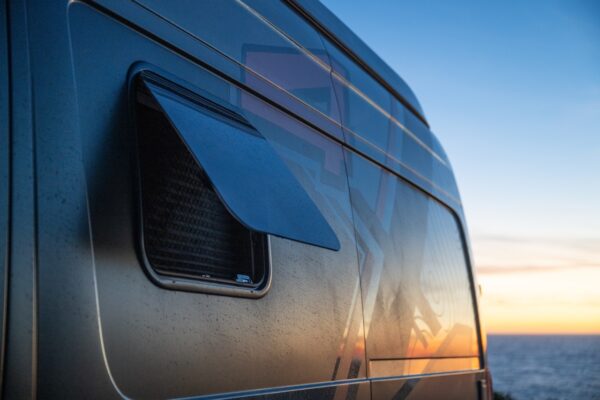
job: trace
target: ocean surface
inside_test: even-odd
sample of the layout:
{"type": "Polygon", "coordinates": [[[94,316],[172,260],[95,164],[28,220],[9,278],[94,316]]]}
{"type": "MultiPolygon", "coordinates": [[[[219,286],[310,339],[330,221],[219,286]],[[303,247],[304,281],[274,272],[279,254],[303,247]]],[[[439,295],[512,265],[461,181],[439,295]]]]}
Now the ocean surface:
{"type": "Polygon", "coordinates": [[[535,336],[513,335],[489,335],[488,340],[488,360],[492,373],[494,390],[512,395],[515,400],[568,400],[577,399],[600,400],[600,336],[535,336]]]}

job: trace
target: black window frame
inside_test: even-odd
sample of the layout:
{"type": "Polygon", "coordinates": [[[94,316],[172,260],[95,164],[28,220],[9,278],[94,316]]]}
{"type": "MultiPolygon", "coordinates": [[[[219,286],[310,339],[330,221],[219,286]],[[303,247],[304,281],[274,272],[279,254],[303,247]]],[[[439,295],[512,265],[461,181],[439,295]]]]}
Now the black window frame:
{"type": "MultiPolygon", "coordinates": [[[[233,279],[224,279],[216,277],[191,275],[171,273],[165,273],[155,268],[149,258],[146,249],[146,243],[144,231],[144,216],[142,178],[143,173],[141,159],[139,137],[141,133],[138,121],[138,107],[142,106],[149,107],[148,103],[140,105],[140,96],[145,96],[140,92],[141,78],[141,71],[134,71],[130,74],[129,89],[131,125],[134,138],[133,143],[135,205],[137,209],[137,232],[138,255],[144,270],[151,280],[157,285],[166,289],[255,299],[259,299],[267,294],[271,287],[272,275],[271,250],[270,235],[253,231],[248,229],[249,234],[258,239],[255,243],[255,248],[252,253],[254,268],[262,268],[261,278],[255,282],[246,282],[233,279]]],[[[171,127],[173,135],[177,136],[175,128],[171,127]]],[[[162,113],[159,107],[154,109],[158,113],[162,113]]],[[[160,76],[156,75],[156,80],[162,80],[160,76]]],[[[148,79],[148,74],[144,73],[145,78],[148,79]]]]}

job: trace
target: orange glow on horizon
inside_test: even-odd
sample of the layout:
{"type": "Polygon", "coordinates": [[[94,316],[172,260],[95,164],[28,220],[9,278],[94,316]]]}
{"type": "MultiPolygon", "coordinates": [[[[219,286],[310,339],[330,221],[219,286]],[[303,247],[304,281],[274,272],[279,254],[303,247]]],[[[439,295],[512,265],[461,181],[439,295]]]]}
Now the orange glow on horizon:
{"type": "Polygon", "coordinates": [[[512,272],[500,274],[480,274],[479,279],[483,289],[481,300],[481,310],[485,325],[488,333],[568,334],[600,334],[600,300],[598,295],[600,282],[600,270],[589,268],[577,268],[579,269],[536,272],[512,272]]]}
{"type": "Polygon", "coordinates": [[[484,326],[489,334],[600,334],[600,257],[595,247],[576,244],[564,245],[558,242],[552,245],[526,242],[506,243],[475,242],[475,255],[478,260],[478,280],[482,288],[480,306],[484,326]]]}

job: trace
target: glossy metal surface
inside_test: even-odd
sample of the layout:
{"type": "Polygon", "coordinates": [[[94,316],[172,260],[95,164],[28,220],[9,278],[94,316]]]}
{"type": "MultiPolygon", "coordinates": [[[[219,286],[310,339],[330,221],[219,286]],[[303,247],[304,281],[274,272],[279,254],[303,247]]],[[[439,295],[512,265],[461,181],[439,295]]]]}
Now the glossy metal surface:
{"type": "MultiPolygon", "coordinates": [[[[317,57],[319,62],[325,64],[328,68],[330,65],[330,59],[325,49],[323,41],[320,34],[316,29],[309,25],[305,19],[291,7],[286,7],[282,2],[278,2],[258,0],[241,0],[247,7],[253,10],[260,15],[264,22],[270,25],[280,34],[286,37],[286,39],[294,43],[302,52],[310,57],[317,57]]],[[[273,66],[268,67],[268,74],[277,72],[271,71],[273,66]]]]}
{"type": "MultiPolygon", "coordinates": [[[[92,4],[107,14],[140,31],[175,52],[206,67],[214,73],[243,87],[247,90],[267,100],[272,104],[294,114],[316,127],[341,140],[342,136],[341,128],[334,114],[328,116],[299,98],[269,78],[262,75],[237,60],[214,48],[205,41],[187,32],[183,32],[179,26],[133,1],[109,0],[93,0],[92,4]]],[[[246,22],[259,23],[267,26],[258,29],[263,31],[267,29],[280,39],[276,39],[278,44],[283,40],[284,44],[270,47],[249,45],[242,47],[256,60],[260,60],[252,56],[252,52],[257,50],[265,56],[265,49],[279,50],[278,54],[288,61],[282,60],[288,67],[286,71],[296,71],[295,66],[308,61],[324,66],[323,58],[301,47],[301,43],[310,44],[302,39],[291,41],[288,35],[276,29],[278,19],[272,22],[250,11],[247,3],[237,2],[236,7],[246,9],[240,14],[246,22]],[[288,51],[284,48],[289,45],[300,50],[300,55],[296,50],[288,51]],[[254,18],[248,19],[249,12],[254,18]]],[[[295,73],[289,80],[300,79],[293,87],[301,90],[304,84],[310,93],[322,92],[318,88],[325,84],[328,88],[330,100],[334,103],[335,97],[329,81],[329,74],[308,75],[295,73]]],[[[228,26],[237,26],[244,23],[234,18],[228,20],[228,26]]],[[[208,9],[208,13],[218,13],[218,7],[208,9]]],[[[246,34],[240,30],[231,30],[242,37],[246,34]]],[[[285,71],[273,70],[273,74],[285,74],[285,71]]],[[[331,104],[332,113],[337,113],[337,107],[331,104]]],[[[295,31],[302,29],[297,20],[295,31]]],[[[217,4],[230,3],[236,0],[227,0],[217,4]]],[[[243,39],[236,38],[236,43],[244,43],[243,39]]],[[[309,26],[305,24],[303,29],[310,30],[309,26]]],[[[324,97],[318,96],[322,101],[324,97]]]]}
{"type": "MultiPolygon", "coordinates": [[[[281,254],[281,268],[287,268],[289,261],[283,261],[286,256],[295,262],[306,263],[307,266],[318,265],[318,269],[305,277],[307,286],[303,285],[304,295],[324,299],[329,306],[319,309],[319,314],[330,316],[320,320],[321,324],[342,323],[343,333],[337,336],[337,352],[330,379],[335,380],[366,378],[365,351],[362,318],[362,306],[352,219],[343,153],[341,146],[306,128],[303,124],[272,109],[267,107],[255,97],[242,93],[240,103],[243,107],[244,115],[268,140],[282,157],[287,166],[291,170],[334,228],[341,241],[341,257],[337,257],[334,252],[324,250],[326,258],[308,248],[293,248],[281,254]],[[340,314],[329,314],[325,309],[332,306],[340,310],[340,314]],[[324,290],[330,292],[325,296],[318,290],[324,290]],[[311,288],[321,279],[326,280],[311,288]],[[337,287],[343,283],[345,288],[337,287]],[[332,295],[332,299],[325,300],[332,295]],[[335,271],[339,273],[336,278],[335,271]]],[[[307,347],[299,350],[306,351],[307,347]]],[[[326,339],[323,335],[320,340],[326,339]]]]}
{"type": "Polygon", "coordinates": [[[338,97],[343,125],[345,129],[345,141],[352,146],[360,146],[361,150],[376,150],[384,156],[388,146],[388,142],[391,132],[391,122],[388,116],[391,114],[392,96],[378,83],[330,42],[326,41],[327,50],[331,57],[333,69],[332,75],[335,89],[338,97]],[[371,144],[364,149],[361,146],[371,144]]]}
{"type": "Polygon", "coordinates": [[[184,96],[144,79],[144,84],[207,175],[221,199],[235,218],[252,230],[323,247],[334,250],[339,250],[340,244],[334,232],[312,201],[260,132],[243,120],[237,120],[237,116],[227,117],[233,112],[212,102],[212,110],[184,96]],[[224,109],[223,113],[219,112],[217,107],[224,109]]]}
{"type": "Polygon", "coordinates": [[[32,90],[30,52],[30,34],[26,28],[28,15],[24,4],[12,3],[7,7],[10,44],[9,70],[11,82],[8,87],[10,99],[10,186],[9,200],[10,208],[8,282],[6,313],[6,323],[7,329],[5,338],[4,371],[2,392],[4,398],[31,398],[35,392],[36,361],[37,357],[36,329],[37,305],[35,301],[36,289],[36,231],[35,227],[36,215],[35,207],[36,203],[34,150],[32,90]]]}
{"type": "MultiPolygon", "coordinates": [[[[282,3],[226,0],[217,3],[203,2],[187,7],[172,3],[149,0],[126,2],[111,0],[95,0],[99,3],[142,26],[145,30],[163,35],[171,29],[178,34],[170,38],[172,43],[191,53],[202,51],[202,61],[266,96],[337,139],[342,140],[362,153],[393,170],[452,206],[461,207],[458,191],[449,163],[441,147],[429,129],[361,66],[327,38],[322,36],[307,22],[302,28],[297,15],[293,17],[290,9],[282,3]],[[410,127],[405,125],[405,114],[420,122],[409,121],[410,127]],[[232,25],[242,34],[232,35],[232,25]],[[228,24],[220,23],[225,17],[228,24]]],[[[307,3],[301,6],[312,8],[307,3]]]]}
{"type": "MultiPolygon", "coordinates": [[[[228,57],[244,65],[260,76],[291,93],[304,102],[334,120],[339,120],[337,107],[329,75],[329,68],[324,57],[318,57],[308,49],[300,46],[267,21],[250,6],[241,1],[224,1],[216,0],[200,2],[190,0],[173,3],[156,0],[137,0],[137,2],[199,40],[203,41],[228,57]],[[232,34],[233,29],[240,34],[232,34]]],[[[313,38],[304,43],[320,54],[326,53],[322,44],[313,38]]],[[[311,32],[304,27],[303,32],[311,32]]]]}
{"type": "MultiPolygon", "coordinates": [[[[73,62],[77,75],[77,112],[71,113],[79,125],[79,129],[59,131],[60,139],[39,150],[46,156],[65,153],[56,148],[66,143],[78,154],[69,160],[81,160],[81,165],[59,170],[61,179],[48,172],[40,175],[40,184],[60,190],[82,172],[88,183],[84,213],[74,213],[71,196],[61,211],[78,218],[80,226],[91,233],[91,243],[72,235],[77,231],[63,231],[41,236],[45,249],[42,288],[45,305],[40,317],[40,334],[45,343],[41,355],[46,366],[57,351],[55,345],[70,341],[59,357],[71,368],[85,369],[73,352],[84,340],[100,335],[92,349],[101,349],[106,361],[103,366],[118,392],[137,398],[190,396],[366,377],[358,270],[342,146],[250,94],[245,94],[234,86],[86,5],[74,4],[69,9],[73,62]],[[164,70],[206,93],[243,110],[243,116],[264,135],[331,225],[340,241],[341,249],[337,252],[272,237],[273,282],[271,290],[264,298],[254,300],[166,290],[153,284],[145,274],[139,260],[135,221],[136,207],[131,163],[132,139],[128,113],[131,100],[126,79],[135,74],[136,62],[142,59],[159,70],[164,70]],[[78,252],[94,255],[82,260],[76,273],[53,257],[62,247],[57,242],[67,238],[80,247],[78,252]],[[83,323],[68,317],[61,326],[52,322],[56,315],[48,310],[70,310],[75,306],[92,319],[83,323]],[[49,277],[50,271],[56,276],[77,276],[79,296],[60,294],[65,287],[49,277]],[[98,65],[89,52],[102,59],[111,59],[111,66],[98,73],[98,65]],[[81,303],[81,296],[96,292],[97,304],[81,303]],[[95,336],[85,331],[94,320],[100,324],[95,336]],[[114,47],[111,38],[118,38],[122,46],[114,47]],[[111,36],[98,37],[98,31],[111,36]]],[[[58,395],[74,389],[61,369],[43,368],[41,393],[58,395]]]]}
{"type": "Polygon", "coordinates": [[[323,28],[328,38],[337,42],[354,55],[376,76],[386,83],[392,91],[396,92],[398,97],[402,98],[413,111],[418,114],[425,120],[425,115],[416,96],[403,79],[393,70],[338,18],[319,1],[305,0],[288,0],[289,3],[298,8],[319,26],[323,28]]]}
{"type": "Polygon", "coordinates": [[[479,372],[408,379],[388,375],[442,370],[439,354],[468,358],[478,355],[474,317],[464,310],[465,276],[455,273],[460,245],[452,235],[462,229],[450,223],[440,204],[413,188],[400,190],[401,176],[446,204],[465,223],[448,159],[432,133],[405,105],[346,61],[335,63],[320,32],[282,3],[247,0],[194,4],[187,9],[169,2],[105,0],[76,2],[32,0],[26,4],[17,0],[10,6],[11,74],[11,253],[4,396],[52,398],[159,398],[185,396],[338,399],[399,398],[473,398],[479,372]],[[133,77],[142,70],[152,71],[203,96],[235,108],[265,139],[310,198],[339,239],[340,250],[336,252],[272,236],[272,291],[259,300],[169,290],[155,285],[145,272],[140,255],[133,113],[133,77]],[[441,276],[428,270],[417,280],[419,263],[404,262],[428,256],[434,269],[445,272],[457,295],[438,287],[441,276]],[[401,223],[393,230],[389,216],[410,210],[421,219],[410,236],[401,223]],[[413,249],[403,255],[384,231],[401,237],[413,249]],[[394,266],[399,265],[414,284],[405,290],[394,266]],[[429,368],[421,361],[395,362],[418,354],[434,360],[429,368]],[[378,205],[350,204],[363,191],[378,205]],[[384,365],[385,379],[368,380],[369,362],[372,372],[384,365]],[[452,248],[442,263],[430,248],[452,248]],[[442,230],[451,234],[441,247],[437,240],[442,230]],[[360,117],[379,121],[370,128],[360,117]],[[335,89],[344,96],[338,105],[335,89]]]}
{"type": "Polygon", "coordinates": [[[9,230],[10,162],[10,139],[9,135],[10,129],[9,88],[9,69],[8,26],[7,3],[1,0],[0,5],[0,392],[2,387],[2,379],[4,368],[5,337],[6,315],[7,279],[9,255],[9,230]]]}
{"type": "Polygon", "coordinates": [[[450,203],[460,204],[458,190],[446,155],[431,131],[366,72],[332,43],[325,40],[327,50],[331,58],[333,80],[338,99],[346,143],[355,149],[438,196],[450,203]]]}
{"type": "Polygon", "coordinates": [[[367,353],[370,360],[478,356],[478,343],[472,293],[462,241],[455,218],[448,209],[395,176],[348,150],[347,158],[353,210],[361,268],[367,353]]]}

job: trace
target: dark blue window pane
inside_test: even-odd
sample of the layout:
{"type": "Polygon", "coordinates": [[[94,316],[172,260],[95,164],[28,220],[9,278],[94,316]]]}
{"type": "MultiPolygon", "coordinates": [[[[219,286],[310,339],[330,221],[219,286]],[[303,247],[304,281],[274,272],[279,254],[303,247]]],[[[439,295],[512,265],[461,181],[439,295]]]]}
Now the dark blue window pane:
{"type": "Polygon", "coordinates": [[[339,250],[340,246],[337,236],[316,206],[264,137],[239,116],[237,121],[222,115],[150,82],[145,81],[145,85],[191,152],[210,180],[215,190],[232,215],[249,229],[335,250],[339,250]]]}

